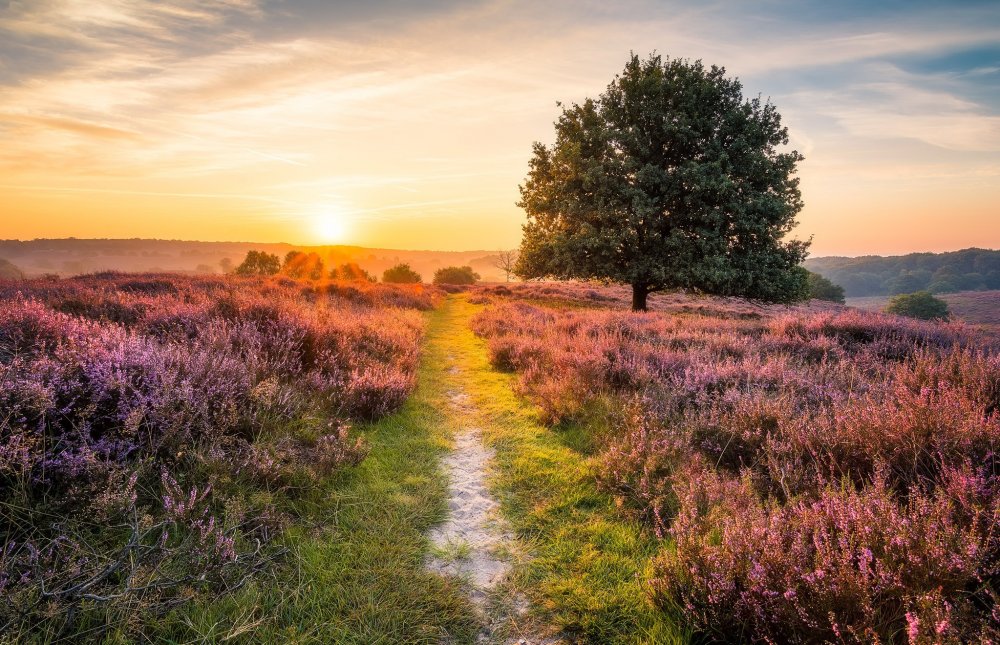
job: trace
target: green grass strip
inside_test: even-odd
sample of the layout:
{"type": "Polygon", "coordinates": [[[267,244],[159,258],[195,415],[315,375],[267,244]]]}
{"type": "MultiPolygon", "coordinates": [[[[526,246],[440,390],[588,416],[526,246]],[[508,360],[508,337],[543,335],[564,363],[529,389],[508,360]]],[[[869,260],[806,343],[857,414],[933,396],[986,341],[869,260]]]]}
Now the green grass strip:
{"type": "Polygon", "coordinates": [[[462,390],[470,396],[470,407],[488,445],[497,450],[491,484],[514,531],[527,548],[528,556],[515,569],[513,586],[533,603],[540,618],[572,637],[590,643],[681,643],[690,640],[674,617],[650,605],[643,581],[648,579],[650,559],[662,545],[638,524],[627,520],[619,513],[612,498],[596,489],[593,461],[575,448],[584,429],[572,427],[555,431],[540,424],[536,409],[513,390],[515,376],[496,371],[489,363],[487,344],[472,333],[468,320],[482,308],[457,295],[443,308],[442,334],[461,369],[462,390]]]}

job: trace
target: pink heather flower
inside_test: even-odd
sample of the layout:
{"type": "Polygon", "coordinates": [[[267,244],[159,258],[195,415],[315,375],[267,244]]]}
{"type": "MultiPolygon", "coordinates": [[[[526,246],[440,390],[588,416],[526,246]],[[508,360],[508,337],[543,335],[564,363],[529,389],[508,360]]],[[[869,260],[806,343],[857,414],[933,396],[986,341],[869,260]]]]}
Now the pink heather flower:
{"type": "Polygon", "coordinates": [[[910,643],[916,643],[920,634],[920,621],[919,617],[911,612],[906,612],[905,617],[907,624],[907,632],[910,643]]]}

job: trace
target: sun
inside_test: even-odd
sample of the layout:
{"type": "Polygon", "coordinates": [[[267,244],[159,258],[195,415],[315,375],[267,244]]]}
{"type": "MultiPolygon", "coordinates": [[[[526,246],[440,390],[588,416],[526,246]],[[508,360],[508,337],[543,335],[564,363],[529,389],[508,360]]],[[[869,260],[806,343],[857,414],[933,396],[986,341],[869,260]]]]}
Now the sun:
{"type": "Polygon", "coordinates": [[[348,233],[348,226],[344,213],[338,209],[330,208],[326,208],[321,211],[314,217],[313,224],[313,232],[320,242],[324,244],[331,244],[344,241],[348,233]]]}

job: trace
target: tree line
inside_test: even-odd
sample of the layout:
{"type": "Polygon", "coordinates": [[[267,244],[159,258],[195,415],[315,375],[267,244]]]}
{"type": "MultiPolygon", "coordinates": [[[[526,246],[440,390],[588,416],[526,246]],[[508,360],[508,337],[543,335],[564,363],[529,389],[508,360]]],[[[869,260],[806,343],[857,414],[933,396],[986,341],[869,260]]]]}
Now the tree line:
{"type": "MultiPolygon", "coordinates": [[[[322,258],[315,252],[308,253],[295,250],[288,252],[283,261],[278,255],[257,250],[250,250],[242,262],[232,272],[239,276],[262,276],[283,275],[291,278],[316,281],[326,279],[348,281],[377,282],[376,277],[355,263],[344,263],[326,270],[322,258]]],[[[469,266],[448,266],[436,270],[432,280],[434,284],[469,285],[478,282],[481,276],[469,266]]],[[[417,284],[423,281],[422,276],[411,268],[408,263],[401,263],[384,270],[381,282],[400,284],[417,284]]]]}
{"type": "Polygon", "coordinates": [[[943,293],[1000,289],[1000,251],[972,248],[958,251],[941,253],[915,253],[898,256],[829,257],[810,259],[804,263],[807,268],[822,275],[843,287],[848,297],[895,295],[924,291],[943,293]]]}

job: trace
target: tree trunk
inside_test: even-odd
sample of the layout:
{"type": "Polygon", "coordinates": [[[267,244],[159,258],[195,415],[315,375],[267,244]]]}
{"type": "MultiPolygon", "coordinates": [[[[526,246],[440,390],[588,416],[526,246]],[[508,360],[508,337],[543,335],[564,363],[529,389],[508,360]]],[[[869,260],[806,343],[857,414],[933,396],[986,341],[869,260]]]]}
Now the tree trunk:
{"type": "Polygon", "coordinates": [[[641,311],[643,312],[647,311],[647,297],[650,292],[648,285],[635,283],[632,286],[633,290],[632,299],[632,311],[641,311]]]}

